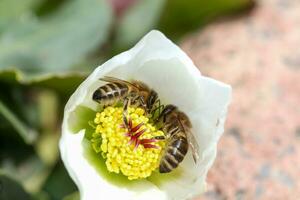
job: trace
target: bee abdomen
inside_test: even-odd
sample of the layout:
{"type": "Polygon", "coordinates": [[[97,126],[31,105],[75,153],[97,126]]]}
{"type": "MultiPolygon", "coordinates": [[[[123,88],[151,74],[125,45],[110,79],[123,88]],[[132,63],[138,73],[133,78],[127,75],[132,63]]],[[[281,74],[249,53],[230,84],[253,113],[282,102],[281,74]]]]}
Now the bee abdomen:
{"type": "Polygon", "coordinates": [[[118,101],[128,93],[128,89],[127,85],[119,83],[109,83],[107,84],[102,86],[97,89],[93,94],[93,100],[105,106],[107,105],[111,105],[114,103],[118,101]]]}
{"type": "Polygon", "coordinates": [[[188,145],[186,137],[180,137],[182,136],[172,139],[168,145],[167,149],[166,149],[160,164],[159,168],[159,172],[162,173],[167,173],[178,167],[179,163],[183,160],[188,150],[188,145]]]}
{"type": "Polygon", "coordinates": [[[171,171],[178,166],[179,163],[174,156],[170,154],[166,154],[160,164],[159,168],[159,172],[162,173],[167,173],[171,171]]]}

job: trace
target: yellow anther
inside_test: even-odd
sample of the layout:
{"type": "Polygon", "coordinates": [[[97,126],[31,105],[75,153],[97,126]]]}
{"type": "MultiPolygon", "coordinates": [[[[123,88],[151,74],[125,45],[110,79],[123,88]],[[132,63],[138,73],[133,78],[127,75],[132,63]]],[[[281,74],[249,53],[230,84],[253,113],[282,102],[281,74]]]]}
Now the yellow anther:
{"type": "Polygon", "coordinates": [[[100,120],[97,116],[94,120],[95,125],[96,124],[99,124],[100,122],[100,120]]]}
{"type": "MultiPolygon", "coordinates": [[[[93,134],[92,145],[95,151],[99,152],[99,148],[102,155],[106,160],[105,163],[108,171],[116,173],[121,173],[128,177],[129,180],[144,178],[148,177],[159,165],[161,155],[165,142],[161,141],[153,143],[158,147],[158,149],[146,148],[142,145],[139,145],[137,149],[134,148],[134,144],[129,145],[130,137],[124,136],[127,130],[119,127],[123,122],[123,109],[120,107],[115,107],[108,106],[101,113],[97,113],[93,122],[97,124],[95,132],[93,134]],[[96,143],[96,139],[101,140],[103,141],[96,143]]],[[[148,123],[149,119],[144,115],[145,111],[140,108],[128,107],[128,113],[134,126],[142,123],[146,124],[139,129],[140,130],[146,129],[147,131],[140,136],[140,139],[150,139],[156,136],[165,135],[162,131],[157,130],[153,125],[148,123]]]]}

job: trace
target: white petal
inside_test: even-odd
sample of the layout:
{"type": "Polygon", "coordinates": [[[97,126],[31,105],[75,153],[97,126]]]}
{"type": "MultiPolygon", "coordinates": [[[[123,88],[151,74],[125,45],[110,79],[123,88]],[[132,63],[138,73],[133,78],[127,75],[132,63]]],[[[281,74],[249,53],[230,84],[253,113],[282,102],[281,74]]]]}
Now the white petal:
{"type": "Polygon", "coordinates": [[[167,199],[166,195],[158,189],[152,184],[147,181],[142,181],[134,185],[130,185],[130,187],[122,187],[111,184],[101,177],[95,168],[85,159],[84,154],[84,149],[82,143],[84,132],[84,130],[76,134],[71,133],[65,129],[66,125],[63,129],[64,134],[60,142],[60,149],[62,158],[67,169],[70,175],[77,185],[80,191],[81,197],[82,200],[116,199],[128,200],[137,199],[150,200],[149,196],[150,197],[156,197],[156,199],[167,199]]]}
{"type": "Polygon", "coordinates": [[[115,198],[130,199],[186,199],[200,193],[204,190],[207,171],[211,166],[216,154],[216,144],[223,130],[227,107],[229,103],[231,91],[230,87],[224,84],[202,76],[188,56],[162,34],[157,31],[151,31],[134,47],[128,51],[114,57],[99,67],[82,83],[69,100],[65,108],[63,127],[63,132],[60,144],[62,158],[71,176],[78,186],[81,194],[82,199],[87,200],[103,198],[117,199],[115,198]],[[191,155],[187,155],[179,169],[184,172],[178,177],[173,176],[172,181],[159,183],[144,180],[137,186],[130,188],[120,188],[104,180],[83,156],[83,147],[81,144],[83,136],[83,132],[76,134],[71,133],[67,122],[71,112],[79,105],[84,105],[94,109],[97,104],[92,101],[92,94],[100,85],[105,84],[97,79],[107,75],[129,80],[134,79],[141,80],[158,92],[159,96],[164,103],[171,103],[178,106],[181,110],[188,114],[193,124],[193,131],[200,145],[200,151],[201,159],[196,166],[191,159],[191,155]]]}
{"type": "Polygon", "coordinates": [[[227,85],[209,78],[201,76],[198,80],[199,91],[195,90],[194,92],[200,94],[198,99],[193,97],[193,104],[194,110],[189,111],[189,107],[183,107],[181,108],[189,117],[193,125],[193,132],[197,140],[200,147],[201,160],[195,165],[191,155],[187,155],[181,164],[182,176],[175,178],[171,184],[166,182],[160,186],[160,188],[168,191],[169,195],[175,199],[188,199],[202,193],[205,189],[206,183],[205,181],[208,170],[211,166],[216,156],[217,143],[223,131],[227,110],[231,97],[231,87],[227,85]]]}

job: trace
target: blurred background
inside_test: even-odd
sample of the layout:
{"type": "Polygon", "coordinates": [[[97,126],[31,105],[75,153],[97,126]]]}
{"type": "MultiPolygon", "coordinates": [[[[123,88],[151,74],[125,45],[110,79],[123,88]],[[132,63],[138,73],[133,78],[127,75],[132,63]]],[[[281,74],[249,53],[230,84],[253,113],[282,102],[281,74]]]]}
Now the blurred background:
{"type": "Polygon", "coordinates": [[[193,60],[203,74],[233,85],[233,99],[230,107],[224,135],[218,146],[218,156],[208,175],[208,191],[197,200],[289,199],[294,200],[300,199],[300,9],[300,1],[296,0],[118,0],[0,0],[0,200],[36,199],[47,200],[57,199],[72,200],[79,199],[77,190],[61,162],[57,145],[60,135],[60,127],[64,106],[69,96],[94,68],[113,56],[131,47],[146,33],[152,29],[159,29],[180,46],[193,60]]]}

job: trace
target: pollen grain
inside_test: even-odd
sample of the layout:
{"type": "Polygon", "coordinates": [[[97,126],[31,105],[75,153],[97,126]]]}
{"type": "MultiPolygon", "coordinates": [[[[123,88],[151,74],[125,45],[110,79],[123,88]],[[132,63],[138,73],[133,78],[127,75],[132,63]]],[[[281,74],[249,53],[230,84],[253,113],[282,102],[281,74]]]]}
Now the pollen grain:
{"type": "MultiPolygon", "coordinates": [[[[104,161],[109,172],[120,173],[120,172],[131,180],[145,178],[149,177],[151,174],[159,165],[160,158],[166,141],[157,141],[152,144],[158,148],[146,148],[146,146],[141,145],[136,145],[130,141],[131,137],[128,137],[128,130],[120,125],[123,124],[123,119],[122,114],[124,110],[120,107],[112,107],[110,106],[105,108],[102,112],[98,112],[94,120],[96,127],[95,131],[91,140],[93,148],[97,153],[101,153],[106,160],[104,161]]],[[[146,117],[143,109],[130,107],[128,109],[128,118],[132,120],[132,125],[136,126],[142,123],[144,124],[139,129],[140,131],[145,129],[145,132],[138,138],[141,140],[146,139],[150,139],[156,136],[161,136],[165,134],[161,131],[156,129],[156,127],[149,123],[149,118],[146,117]]]]}

